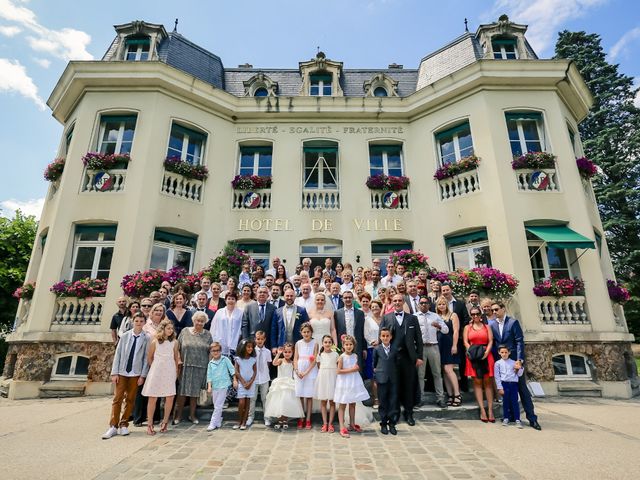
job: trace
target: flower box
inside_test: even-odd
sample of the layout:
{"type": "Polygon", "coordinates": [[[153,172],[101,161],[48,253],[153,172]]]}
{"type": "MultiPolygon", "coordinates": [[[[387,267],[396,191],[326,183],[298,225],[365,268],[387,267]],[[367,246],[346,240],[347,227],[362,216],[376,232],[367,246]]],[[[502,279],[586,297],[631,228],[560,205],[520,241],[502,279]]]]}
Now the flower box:
{"type": "Polygon", "coordinates": [[[207,167],[203,165],[193,165],[180,159],[180,158],[176,156],[167,157],[164,162],[164,167],[167,171],[179,174],[187,178],[204,181],[208,178],[209,173],[207,167]]]}
{"type": "Polygon", "coordinates": [[[594,162],[589,159],[585,157],[581,157],[576,160],[576,165],[578,169],[580,175],[583,179],[588,180],[590,179],[598,173],[598,169],[594,162]]]}
{"type": "Polygon", "coordinates": [[[513,159],[511,165],[514,170],[526,169],[530,169],[534,170],[555,168],[555,155],[545,152],[527,152],[527,153],[513,159]]]}
{"type": "Polygon", "coordinates": [[[119,154],[110,154],[95,152],[89,152],[82,157],[82,161],[88,170],[98,170],[121,169],[126,169],[128,164],[131,160],[129,153],[119,154]]]}
{"type": "Polygon", "coordinates": [[[85,278],[73,282],[66,280],[61,281],[53,285],[50,289],[57,297],[74,297],[82,299],[84,298],[99,297],[105,296],[107,288],[107,279],[99,279],[85,278]]]}
{"type": "Polygon", "coordinates": [[[630,300],[631,296],[627,288],[626,288],[621,284],[613,280],[607,280],[607,284],[608,292],[610,298],[612,302],[622,305],[630,300]]]}
{"type": "Polygon", "coordinates": [[[538,297],[554,297],[583,296],[585,295],[584,282],[578,278],[573,279],[559,278],[554,274],[552,273],[549,279],[545,279],[536,283],[533,289],[533,293],[538,297]]]}
{"type": "Polygon", "coordinates": [[[477,156],[469,156],[461,159],[457,162],[453,163],[448,163],[437,169],[434,175],[434,179],[438,180],[442,180],[453,177],[462,173],[474,170],[478,167],[480,160],[477,156]]]}
{"type": "Polygon", "coordinates": [[[45,180],[52,182],[59,180],[63,172],[65,164],[65,158],[59,158],[48,164],[44,171],[44,176],[45,180]]]}
{"type": "Polygon", "coordinates": [[[374,190],[396,191],[406,189],[410,182],[409,178],[405,176],[389,176],[382,174],[370,176],[366,180],[366,185],[369,189],[374,190]]]}
{"type": "Polygon", "coordinates": [[[264,189],[272,187],[272,176],[243,175],[236,175],[231,182],[232,188],[235,190],[245,190],[264,189]]]}
{"type": "Polygon", "coordinates": [[[21,286],[17,288],[12,295],[14,298],[27,300],[31,300],[33,298],[36,282],[28,282],[21,286]]]}
{"type": "Polygon", "coordinates": [[[414,276],[418,274],[420,269],[429,269],[428,260],[427,256],[418,251],[410,250],[399,250],[391,254],[389,258],[389,263],[397,265],[405,265],[406,271],[411,272],[414,276]]]}
{"type": "Polygon", "coordinates": [[[444,282],[450,283],[455,294],[466,298],[472,290],[476,290],[480,292],[485,296],[489,296],[496,300],[507,300],[515,294],[520,281],[514,276],[491,267],[478,267],[470,270],[464,270],[460,269],[452,272],[440,272],[433,270],[429,272],[428,278],[444,282]]]}

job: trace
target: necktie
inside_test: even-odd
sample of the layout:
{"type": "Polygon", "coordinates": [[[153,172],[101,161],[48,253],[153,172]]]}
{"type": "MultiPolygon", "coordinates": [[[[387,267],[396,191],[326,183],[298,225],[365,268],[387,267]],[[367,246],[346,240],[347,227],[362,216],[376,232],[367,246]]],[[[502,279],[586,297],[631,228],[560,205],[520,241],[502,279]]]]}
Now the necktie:
{"type": "Polygon", "coordinates": [[[333,298],[333,302],[336,310],[337,308],[338,310],[338,304],[339,306],[338,300],[338,296],[334,296],[333,298]]]}
{"type": "Polygon", "coordinates": [[[414,297],[413,301],[414,305],[414,313],[417,312],[418,312],[418,304],[416,299],[414,297]]]}
{"type": "Polygon", "coordinates": [[[261,305],[260,306],[260,320],[263,321],[264,321],[265,317],[265,305],[263,304],[261,305]]]}
{"type": "Polygon", "coordinates": [[[134,335],[133,338],[133,344],[130,351],[127,362],[126,367],[126,372],[129,373],[132,371],[136,345],[138,337],[134,335]]]}

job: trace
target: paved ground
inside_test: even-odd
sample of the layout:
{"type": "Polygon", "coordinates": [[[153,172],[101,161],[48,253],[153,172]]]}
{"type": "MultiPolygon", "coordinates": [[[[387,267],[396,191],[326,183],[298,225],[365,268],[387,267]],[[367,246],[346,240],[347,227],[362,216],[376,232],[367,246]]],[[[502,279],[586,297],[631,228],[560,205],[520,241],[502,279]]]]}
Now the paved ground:
{"type": "Polygon", "coordinates": [[[466,478],[513,479],[631,478],[637,469],[640,444],[640,401],[581,400],[537,402],[543,432],[484,424],[476,420],[423,419],[413,428],[403,424],[397,437],[380,435],[373,425],[362,434],[344,440],[336,434],[322,434],[319,430],[277,433],[258,424],[245,432],[231,430],[229,422],[222,430],[210,434],[205,431],[206,423],[195,426],[182,424],[166,434],[149,437],[137,427],[128,438],[118,437],[105,441],[100,439],[108,416],[110,400],[106,398],[16,401],[0,400],[0,462],[3,479],[133,479],[188,478],[245,479],[361,479],[376,478],[399,479],[462,479],[466,478]]]}

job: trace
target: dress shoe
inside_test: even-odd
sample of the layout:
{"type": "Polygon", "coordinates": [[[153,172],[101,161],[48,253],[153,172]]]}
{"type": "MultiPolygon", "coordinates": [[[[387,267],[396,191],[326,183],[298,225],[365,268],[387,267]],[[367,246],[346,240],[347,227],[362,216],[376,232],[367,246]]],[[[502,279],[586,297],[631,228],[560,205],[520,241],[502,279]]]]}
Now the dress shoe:
{"type": "Polygon", "coordinates": [[[541,428],[540,424],[536,421],[530,421],[530,427],[534,428],[536,430],[540,431],[541,429],[541,428]]]}
{"type": "Polygon", "coordinates": [[[438,407],[443,409],[447,409],[447,404],[443,399],[436,401],[436,404],[438,407]]]}
{"type": "Polygon", "coordinates": [[[415,426],[416,423],[414,419],[412,414],[410,414],[406,416],[406,421],[409,426],[415,426]]]}
{"type": "Polygon", "coordinates": [[[381,424],[381,433],[384,435],[388,435],[389,431],[389,429],[387,425],[385,424],[381,424]]]}
{"type": "Polygon", "coordinates": [[[397,430],[394,424],[390,424],[389,427],[389,433],[394,436],[397,435],[397,430]]]}

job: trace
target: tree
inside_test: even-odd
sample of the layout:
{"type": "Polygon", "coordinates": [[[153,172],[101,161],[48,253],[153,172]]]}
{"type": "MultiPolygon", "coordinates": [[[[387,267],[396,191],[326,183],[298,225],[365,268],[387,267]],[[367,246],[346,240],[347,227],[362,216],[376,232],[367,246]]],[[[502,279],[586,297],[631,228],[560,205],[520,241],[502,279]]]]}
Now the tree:
{"type": "Polygon", "coordinates": [[[3,366],[6,353],[6,345],[2,338],[12,326],[17,308],[17,301],[12,295],[15,290],[23,284],[27,269],[37,229],[37,223],[34,216],[24,216],[19,209],[13,219],[5,218],[0,216],[0,373],[3,366]]]}
{"type": "Polygon", "coordinates": [[[618,72],[618,64],[610,64],[606,60],[599,35],[565,31],[560,32],[555,49],[556,58],[563,58],[573,60],[593,95],[594,104],[588,116],[579,126],[585,154],[599,166],[602,172],[593,182],[610,252],[618,279],[627,283],[632,297],[625,309],[630,332],[640,336],[640,110],[633,104],[637,90],[633,86],[633,78],[618,72]]]}

